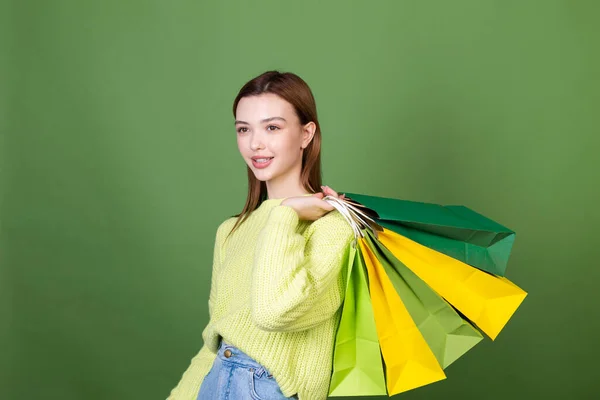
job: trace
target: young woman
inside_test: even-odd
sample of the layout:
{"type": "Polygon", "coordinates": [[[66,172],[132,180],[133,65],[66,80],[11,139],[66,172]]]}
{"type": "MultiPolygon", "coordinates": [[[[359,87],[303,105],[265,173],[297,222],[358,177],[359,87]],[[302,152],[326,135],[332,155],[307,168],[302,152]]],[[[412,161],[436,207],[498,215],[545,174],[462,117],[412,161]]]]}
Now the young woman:
{"type": "Polygon", "coordinates": [[[210,320],[202,334],[204,344],[169,396],[169,400],[273,400],[284,399],[321,400],[327,398],[332,369],[333,347],[345,291],[345,266],[347,262],[347,251],[353,238],[352,228],[339,212],[325,200],[324,196],[339,196],[335,191],[321,184],[320,150],[321,136],[314,97],[308,85],[296,74],[268,71],[251,80],[242,87],[233,104],[238,148],[247,165],[248,181],[248,197],[241,213],[224,221],[217,229],[210,292],[208,301],[210,320]]]}

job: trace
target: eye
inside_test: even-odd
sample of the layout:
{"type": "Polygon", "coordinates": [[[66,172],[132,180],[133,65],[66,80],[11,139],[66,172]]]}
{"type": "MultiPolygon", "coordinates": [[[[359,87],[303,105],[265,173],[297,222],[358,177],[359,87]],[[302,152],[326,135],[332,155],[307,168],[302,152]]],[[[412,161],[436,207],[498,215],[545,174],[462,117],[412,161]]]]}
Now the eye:
{"type": "Polygon", "coordinates": [[[247,132],[247,127],[239,127],[237,130],[238,133],[243,133],[247,132]]]}
{"type": "Polygon", "coordinates": [[[281,129],[278,126],[274,125],[268,125],[267,128],[267,130],[276,130],[281,129]],[[274,128],[275,129],[270,129],[270,128],[274,128]]]}

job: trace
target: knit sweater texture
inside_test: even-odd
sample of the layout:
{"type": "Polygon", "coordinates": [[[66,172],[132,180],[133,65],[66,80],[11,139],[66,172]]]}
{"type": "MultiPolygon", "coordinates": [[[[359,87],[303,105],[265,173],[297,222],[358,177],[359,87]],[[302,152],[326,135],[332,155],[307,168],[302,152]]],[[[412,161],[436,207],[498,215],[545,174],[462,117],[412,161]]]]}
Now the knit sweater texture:
{"type": "Polygon", "coordinates": [[[280,204],[283,199],[267,199],[260,204],[226,241],[237,217],[231,217],[219,225],[216,233],[210,291],[208,303],[209,321],[202,333],[203,345],[198,354],[194,356],[176,387],[172,390],[167,400],[195,400],[203,380],[211,368],[217,353],[220,339],[239,348],[260,363],[272,374],[285,396],[289,397],[297,393],[299,400],[322,400],[327,398],[331,376],[335,336],[341,314],[341,305],[344,298],[349,250],[353,237],[353,230],[338,210],[331,211],[315,221],[300,220],[298,215],[292,207],[280,204]]]}

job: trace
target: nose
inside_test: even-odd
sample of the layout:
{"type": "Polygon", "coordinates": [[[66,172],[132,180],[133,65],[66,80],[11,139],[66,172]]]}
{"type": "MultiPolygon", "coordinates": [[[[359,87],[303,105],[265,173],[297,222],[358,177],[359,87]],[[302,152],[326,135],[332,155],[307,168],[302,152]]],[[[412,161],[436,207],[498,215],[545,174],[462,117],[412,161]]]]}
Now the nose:
{"type": "Polygon", "coordinates": [[[252,136],[250,143],[251,150],[255,151],[264,147],[264,145],[261,138],[257,135],[256,134],[252,136]]]}

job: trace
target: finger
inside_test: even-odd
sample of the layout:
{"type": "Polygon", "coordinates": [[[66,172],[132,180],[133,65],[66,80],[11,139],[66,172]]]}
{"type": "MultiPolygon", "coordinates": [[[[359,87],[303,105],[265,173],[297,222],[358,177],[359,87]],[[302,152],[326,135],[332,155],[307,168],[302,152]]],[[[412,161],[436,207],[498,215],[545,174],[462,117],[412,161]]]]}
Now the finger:
{"type": "Polygon", "coordinates": [[[337,197],[339,196],[338,193],[328,186],[326,186],[330,192],[331,192],[333,196],[337,197]]]}
{"type": "Polygon", "coordinates": [[[326,201],[323,201],[322,208],[323,209],[326,211],[332,211],[335,207],[331,205],[331,204],[326,201]]]}
{"type": "Polygon", "coordinates": [[[332,196],[334,196],[334,192],[327,186],[322,186],[323,192],[324,193],[327,195],[332,196]]]}

